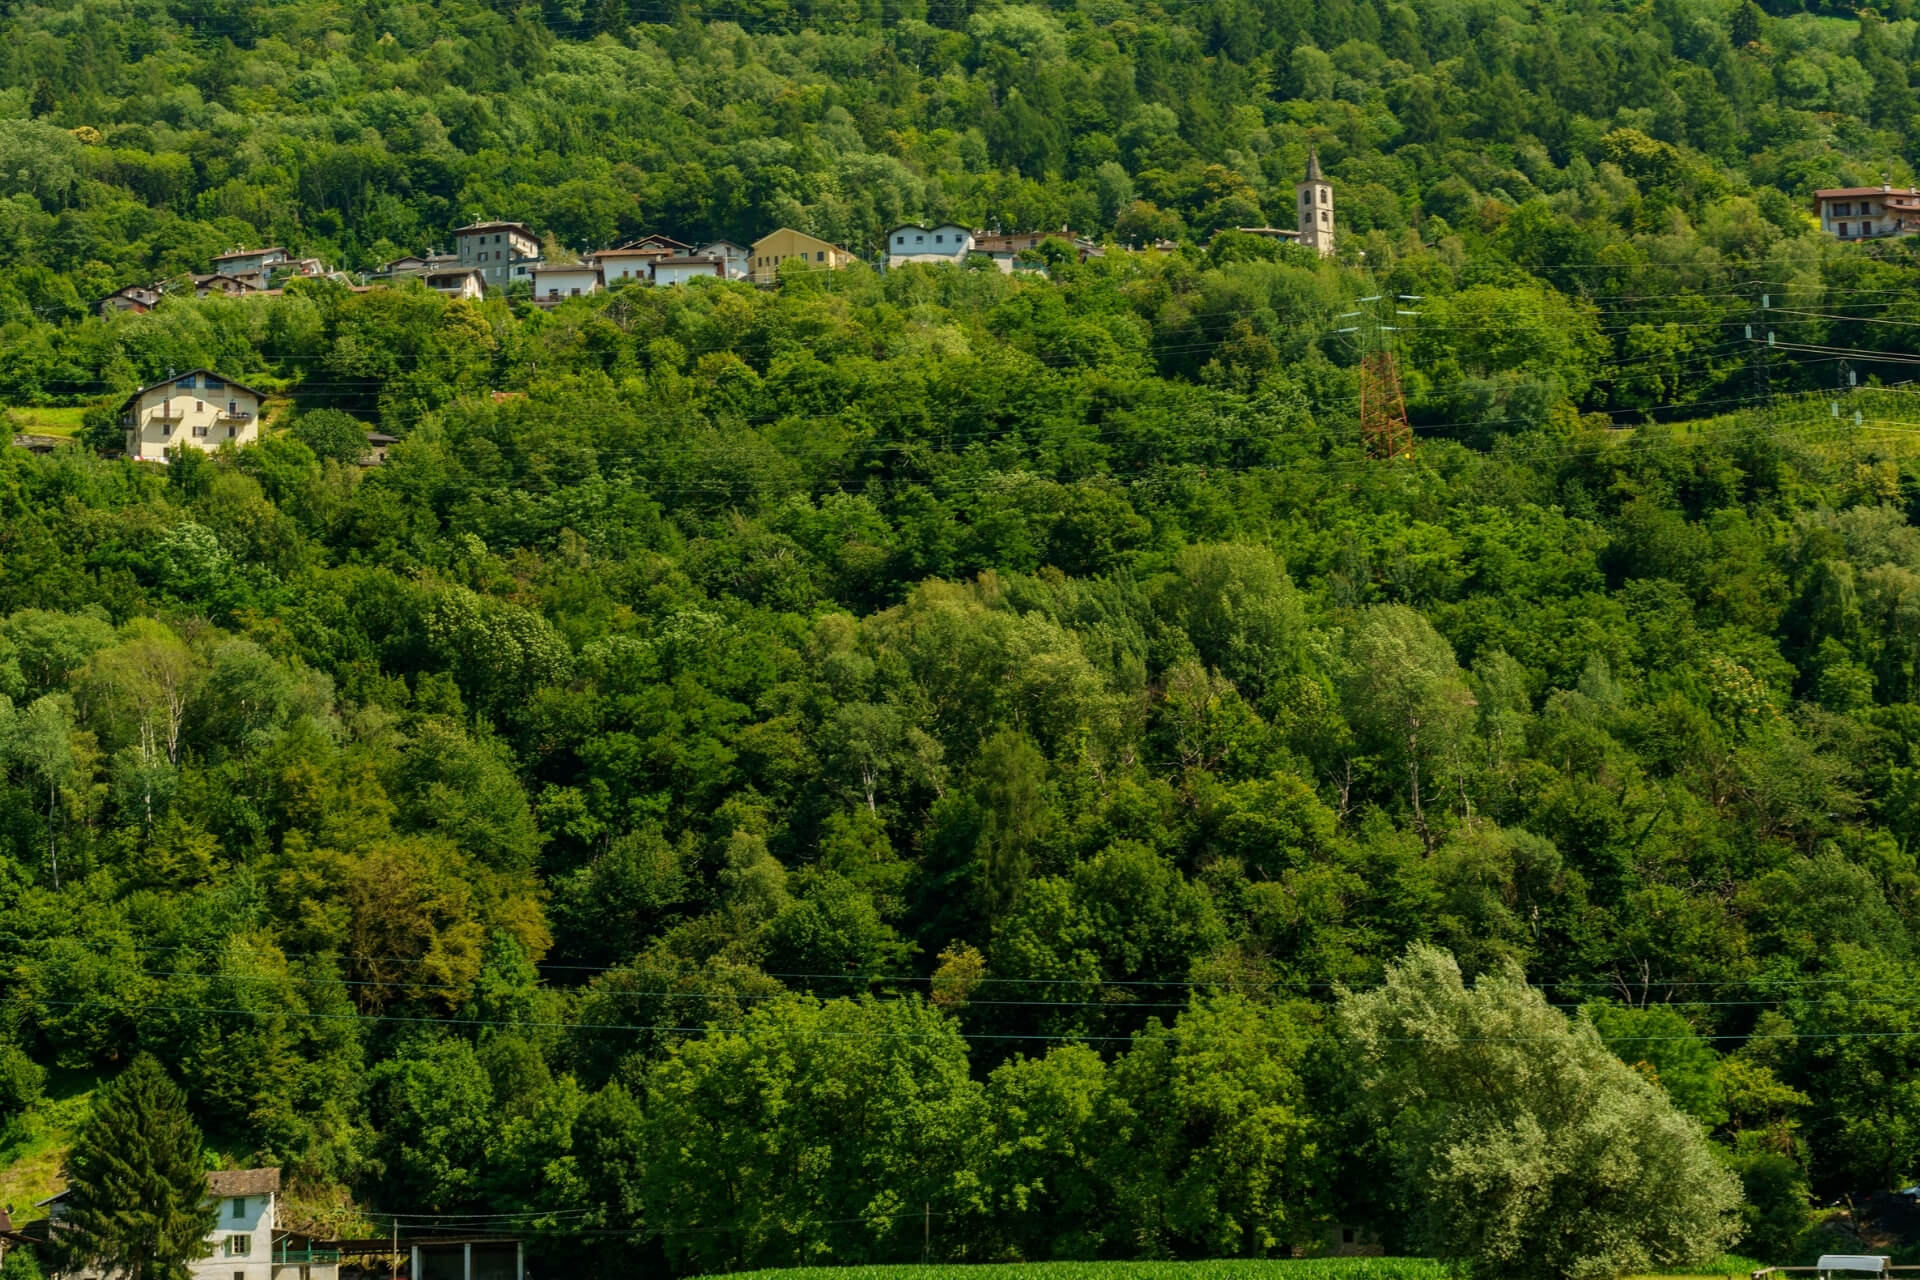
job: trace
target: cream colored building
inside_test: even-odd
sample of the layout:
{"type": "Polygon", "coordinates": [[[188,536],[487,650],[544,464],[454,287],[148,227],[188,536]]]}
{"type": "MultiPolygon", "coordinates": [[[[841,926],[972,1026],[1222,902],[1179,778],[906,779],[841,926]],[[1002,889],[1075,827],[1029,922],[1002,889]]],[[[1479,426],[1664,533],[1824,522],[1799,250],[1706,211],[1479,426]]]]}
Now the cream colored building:
{"type": "Polygon", "coordinates": [[[203,368],[137,390],[120,407],[120,422],[124,432],[126,457],[164,463],[168,450],[188,447],[211,453],[227,442],[239,446],[257,440],[263,393],[203,368]]]}
{"type": "MultiPolygon", "coordinates": [[[[338,1280],[340,1252],[315,1246],[310,1238],[285,1230],[281,1222],[281,1171],[277,1168],[211,1171],[207,1176],[208,1196],[217,1218],[206,1238],[207,1255],[187,1264],[188,1273],[197,1280],[338,1280]]],[[[37,1203],[49,1210],[49,1230],[58,1232],[65,1216],[67,1192],[37,1203]]],[[[62,1280],[101,1280],[101,1272],[91,1267],[78,1267],[59,1273],[62,1280]]]]}
{"type": "Polygon", "coordinates": [[[826,241],[789,228],[781,228],[758,240],[751,247],[751,279],[757,283],[770,283],[777,280],[779,267],[783,262],[799,260],[819,270],[838,270],[855,262],[853,254],[826,241]]]}

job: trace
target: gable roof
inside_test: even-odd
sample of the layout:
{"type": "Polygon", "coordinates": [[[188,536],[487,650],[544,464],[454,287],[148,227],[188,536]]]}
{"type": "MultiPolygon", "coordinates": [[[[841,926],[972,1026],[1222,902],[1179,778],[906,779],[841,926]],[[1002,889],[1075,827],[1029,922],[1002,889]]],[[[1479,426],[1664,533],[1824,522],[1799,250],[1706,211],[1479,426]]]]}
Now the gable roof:
{"type": "Polygon", "coordinates": [[[632,249],[650,246],[654,246],[686,250],[692,247],[660,233],[653,233],[619,244],[618,249],[632,249]]]}
{"type": "Polygon", "coordinates": [[[752,248],[757,251],[759,247],[781,234],[787,234],[821,248],[851,256],[848,250],[819,238],[792,228],[781,227],[755,241],[752,248]]]}
{"type": "Polygon", "coordinates": [[[737,250],[743,253],[747,252],[746,247],[729,240],[720,239],[710,242],[700,247],[700,252],[704,253],[719,249],[730,249],[737,250]]]}
{"type": "Polygon", "coordinates": [[[192,282],[196,290],[214,285],[218,282],[225,281],[238,286],[243,290],[254,291],[260,287],[242,278],[222,272],[215,272],[204,275],[192,275],[192,282]]]}
{"type": "Polygon", "coordinates": [[[257,249],[236,249],[220,255],[214,255],[211,261],[218,262],[228,260],[261,256],[277,253],[286,256],[287,250],[279,245],[257,249]]]}
{"type": "Polygon", "coordinates": [[[457,228],[454,234],[459,235],[492,231],[514,231],[533,239],[538,238],[532,230],[524,223],[508,221],[478,222],[457,228]]]}
{"type": "Polygon", "coordinates": [[[266,393],[229,378],[203,366],[156,381],[131,392],[117,407],[116,412],[124,411],[150,391],[179,382],[187,378],[206,374],[219,379],[226,387],[248,393],[261,400],[267,399],[266,393]]]}
{"type": "Polygon", "coordinates": [[[912,222],[898,225],[888,230],[887,235],[892,235],[898,232],[910,231],[919,232],[929,232],[958,231],[964,234],[971,235],[971,230],[951,222],[927,225],[912,222]]]}
{"type": "Polygon", "coordinates": [[[207,1174],[208,1189],[215,1197],[230,1197],[276,1194],[280,1191],[281,1171],[278,1167],[213,1171],[207,1174]]]}

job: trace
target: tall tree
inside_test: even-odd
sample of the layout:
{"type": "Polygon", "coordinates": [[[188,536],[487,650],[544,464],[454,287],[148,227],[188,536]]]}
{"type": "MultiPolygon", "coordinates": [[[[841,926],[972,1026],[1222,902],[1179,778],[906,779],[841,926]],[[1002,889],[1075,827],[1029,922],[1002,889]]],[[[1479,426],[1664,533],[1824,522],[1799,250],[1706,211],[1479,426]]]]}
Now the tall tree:
{"type": "Polygon", "coordinates": [[[89,1266],[126,1280],[188,1280],[188,1262],[207,1255],[206,1237],[216,1224],[216,1207],[208,1197],[202,1135],[188,1111],[186,1097],[155,1058],[143,1052],[101,1093],[64,1166],[69,1185],[59,1250],[70,1266],[89,1266]]]}
{"type": "Polygon", "coordinates": [[[1555,1010],[1512,963],[1466,986],[1450,954],[1419,945],[1389,971],[1381,988],[1344,997],[1340,1014],[1375,1122],[1386,1131],[1395,1184],[1418,1246],[1467,1263],[1475,1274],[1533,1280],[1626,1275],[1703,1261],[1732,1244],[1737,1228],[1738,1183],[1711,1155],[1705,1133],[1650,1080],[1612,1054],[1593,1027],[1555,1010]]]}

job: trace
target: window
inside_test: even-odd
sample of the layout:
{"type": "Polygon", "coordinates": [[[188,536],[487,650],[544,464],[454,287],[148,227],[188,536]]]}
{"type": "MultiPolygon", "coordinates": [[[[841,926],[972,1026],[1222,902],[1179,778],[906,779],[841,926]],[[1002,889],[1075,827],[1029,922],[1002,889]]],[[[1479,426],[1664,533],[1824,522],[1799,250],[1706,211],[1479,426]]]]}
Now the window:
{"type": "Polygon", "coordinates": [[[923,244],[925,239],[924,235],[915,235],[915,244],[923,244]]]}
{"type": "Polygon", "coordinates": [[[1306,206],[1311,205],[1312,201],[1312,193],[1309,191],[1303,191],[1301,194],[1301,205],[1306,206]]]}
{"type": "Polygon", "coordinates": [[[195,438],[205,438],[208,434],[208,428],[204,426],[193,426],[192,433],[195,438]]]}
{"type": "Polygon", "coordinates": [[[216,377],[209,375],[204,379],[204,389],[211,392],[224,389],[224,384],[216,377]]]}
{"type": "Polygon", "coordinates": [[[1842,217],[1850,215],[1852,211],[1850,202],[1838,202],[1833,207],[1833,215],[1842,217]]]}
{"type": "Polygon", "coordinates": [[[179,389],[186,390],[193,390],[195,387],[195,379],[193,375],[188,375],[176,384],[179,389]]]}
{"type": "Polygon", "coordinates": [[[824,251],[817,251],[816,256],[816,260],[819,261],[824,262],[826,258],[826,255],[824,251]]]}
{"type": "Polygon", "coordinates": [[[237,428],[230,424],[227,430],[227,434],[228,438],[235,438],[237,433],[237,428]]]}
{"type": "Polygon", "coordinates": [[[944,234],[936,234],[934,238],[936,244],[944,244],[944,234]]]}
{"type": "Polygon", "coordinates": [[[495,234],[493,238],[493,243],[497,244],[501,242],[501,238],[502,238],[500,234],[495,234]]]}
{"type": "Polygon", "coordinates": [[[1320,192],[1320,204],[1325,205],[1330,204],[1330,190],[1323,188],[1320,192]]]}
{"type": "Polygon", "coordinates": [[[1330,216],[1329,212],[1323,209],[1320,214],[1320,221],[1323,226],[1330,224],[1330,216]]]}
{"type": "Polygon", "coordinates": [[[251,1254],[251,1235],[242,1233],[229,1235],[225,1242],[225,1257],[242,1257],[251,1254]]]}
{"type": "Polygon", "coordinates": [[[1873,227],[1871,222],[1863,220],[1860,227],[1860,235],[1865,236],[1869,236],[1873,234],[1873,227]]]}
{"type": "Polygon", "coordinates": [[[171,423],[162,422],[162,433],[163,437],[170,437],[171,431],[171,423]]]}
{"type": "Polygon", "coordinates": [[[228,411],[229,415],[238,415],[239,412],[237,400],[229,400],[228,405],[228,411]]]}
{"type": "Polygon", "coordinates": [[[571,289],[571,296],[580,296],[580,289],[576,287],[571,289]]]}
{"type": "Polygon", "coordinates": [[[1837,224],[1837,233],[1840,237],[1844,238],[1849,236],[1849,224],[1846,222],[1841,222],[1837,224]]]}
{"type": "Polygon", "coordinates": [[[905,237],[902,235],[896,237],[896,246],[904,246],[905,242],[905,237]]]}
{"type": "Polygon", "coordinates": [[[205,410],[205,405],[204,401],[196,400],[195,405],[195,413],[203,413],[205,410]]]}

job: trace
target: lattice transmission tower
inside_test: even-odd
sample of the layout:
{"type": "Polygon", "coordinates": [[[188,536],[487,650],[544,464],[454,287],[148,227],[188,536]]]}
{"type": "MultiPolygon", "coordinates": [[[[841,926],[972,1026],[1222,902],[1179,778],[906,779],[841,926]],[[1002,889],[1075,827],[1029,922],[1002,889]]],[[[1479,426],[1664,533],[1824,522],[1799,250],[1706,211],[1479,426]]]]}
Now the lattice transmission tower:
{"type": "Polygon", "coordinates": [[[1360,350],[1359,433],[1370,457],[1382,460],[1411,457],[1414,435],[1407,414],[1397,366],[1396,336],[1401,326],[1385,322],[1388,317],[1417,316],[1417,312],[1397,307],[1393,303],[1420,301],[1416,295],[1403,295],[1392,299],[1377,295],[1355,300],[1356,310],[1339,318],[1356,320],[1355,324],[1335,331],[1350,336],[1360,350]]]}

